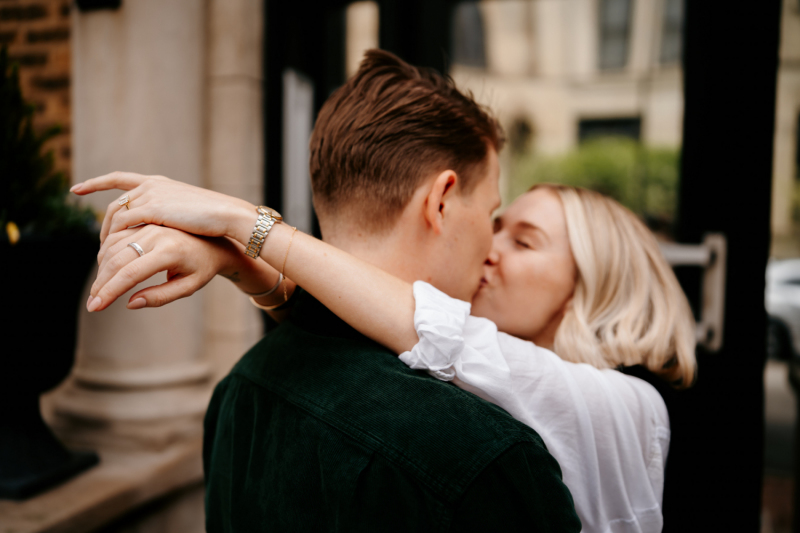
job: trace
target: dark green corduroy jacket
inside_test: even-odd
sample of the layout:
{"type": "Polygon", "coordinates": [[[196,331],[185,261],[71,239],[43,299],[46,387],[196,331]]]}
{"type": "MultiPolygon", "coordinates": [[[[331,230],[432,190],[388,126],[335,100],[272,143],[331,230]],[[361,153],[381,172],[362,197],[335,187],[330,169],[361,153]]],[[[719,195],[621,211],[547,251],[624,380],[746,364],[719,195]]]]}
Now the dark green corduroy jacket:
{"type": "Polygon", "coordinates": [[[206,416],[204,451],[207,532],[444,531],[580,531],[580,524],[558,466],[535,431],[510,417],[505,411],[465,391],[407,367],[394,354],[357,333],[306,293],[299,293],[291,317],[252,348],[217,387],[206,416]]]}

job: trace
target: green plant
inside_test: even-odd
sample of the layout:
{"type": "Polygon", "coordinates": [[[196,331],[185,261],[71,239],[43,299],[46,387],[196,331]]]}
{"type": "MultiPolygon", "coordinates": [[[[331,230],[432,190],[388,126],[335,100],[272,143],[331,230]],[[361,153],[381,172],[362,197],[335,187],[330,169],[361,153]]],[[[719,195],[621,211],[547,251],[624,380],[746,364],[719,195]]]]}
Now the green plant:
{"type": "Polygon", "coordinates": [[[511,192],[515,198],[537,183],[557,183],[583,187],[598,191],[615,199],[645,219],[650,225],[662,228],[671,224],[674,219],[679,169],[679,153],[678,149],[650,148],[628,138],[608,137],[587,141],[569,153],[558,156],[544,156],[528,155],[518,158],[512,163],[511,192]]]}
{"type": "MultiPolygon", "coordinates": [[[[24,100],[19,83],[18,65],[10,63],[7,48],[3,47],[0,51],[0,225],[4,235],[8,228],[19,228],[23,237],[30,234],[59,235],[90,232],[96,222],[94,214],[90,209],[67,202],[69,184],[64,174],[53,170],[54,164],[52,151],[42,153],[43,144],[61,131],[59,127],[52,127],[39,134],[32,127],[34,108],[24,100]]],[[[12,233],[9,229],[9,237],[14,241],[12,233]]]]}

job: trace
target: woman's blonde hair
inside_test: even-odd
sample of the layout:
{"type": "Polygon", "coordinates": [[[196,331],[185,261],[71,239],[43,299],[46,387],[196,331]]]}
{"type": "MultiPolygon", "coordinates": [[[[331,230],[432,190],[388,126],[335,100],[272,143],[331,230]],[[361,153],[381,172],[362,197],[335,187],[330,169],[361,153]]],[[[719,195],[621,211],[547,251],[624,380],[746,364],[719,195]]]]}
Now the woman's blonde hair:
{"type": "Polygon", "coordinates": [[[554,349],[565,360],[587,363],[599,368],[642,365],[678,388],[685,388],[693,383],[696,370],[695,347],[695,323],[687,300],[671,268],[663,257],[655,237],[633,213],[612,199],[590,190],[572,186],[541,184],[532,189],[545,188],[558,194],[563,204],[570,245],[578,271],[573,298],[556,333],[554,349]]]}

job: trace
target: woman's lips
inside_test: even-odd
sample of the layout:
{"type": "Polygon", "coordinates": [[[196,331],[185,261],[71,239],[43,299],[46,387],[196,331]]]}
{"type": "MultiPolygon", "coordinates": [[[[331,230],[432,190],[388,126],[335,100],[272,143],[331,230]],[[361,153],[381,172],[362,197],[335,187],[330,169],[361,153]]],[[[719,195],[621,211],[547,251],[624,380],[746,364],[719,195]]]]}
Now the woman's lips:
{"type": "Polygon", "coordinates": [[[474,306],[475,302],[485,294],[485,290],[488,290],[489,283],[486,277],[482,277],[476,290],[473,296],[472,302],[474,306]]]}

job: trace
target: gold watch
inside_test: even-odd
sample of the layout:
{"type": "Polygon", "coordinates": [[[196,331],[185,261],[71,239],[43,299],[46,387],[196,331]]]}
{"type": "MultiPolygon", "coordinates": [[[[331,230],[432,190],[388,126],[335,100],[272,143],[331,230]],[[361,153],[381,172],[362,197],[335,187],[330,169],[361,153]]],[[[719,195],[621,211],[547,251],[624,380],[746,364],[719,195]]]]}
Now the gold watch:
{"type": "Polygon", "coordinates": [[[249,242],[245,252],[247,256],[255,259],[259,257],[263,244],[274,224],[283,220],[283,217],[275,210],[265,206],[258,206],[256,209],[258,216],[249,242]]]}

